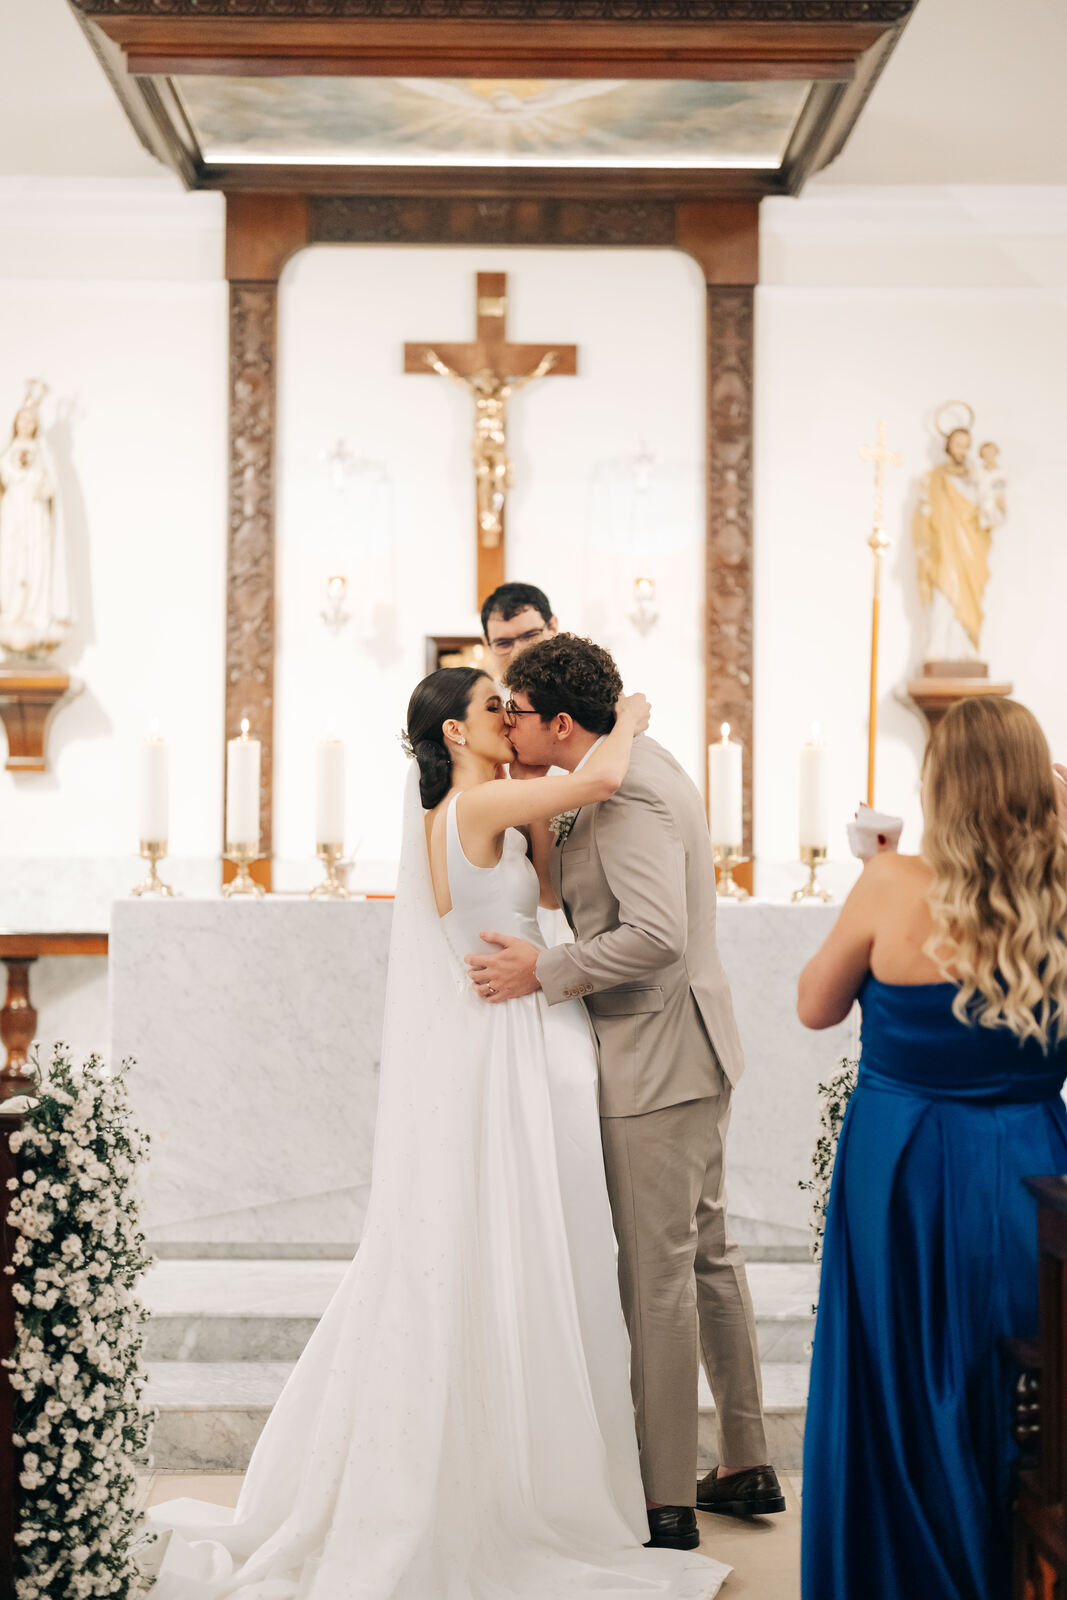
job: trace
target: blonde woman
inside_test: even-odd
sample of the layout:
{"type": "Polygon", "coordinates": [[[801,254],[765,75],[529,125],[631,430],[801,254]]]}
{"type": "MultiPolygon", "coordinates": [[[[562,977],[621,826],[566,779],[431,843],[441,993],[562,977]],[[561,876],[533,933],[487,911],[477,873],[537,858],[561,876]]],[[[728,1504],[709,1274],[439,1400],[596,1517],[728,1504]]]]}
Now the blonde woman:
{"type": "Polygon", "coordinates": [[[805,1446],[803,1600],[994,1600],[1009,1593],[1010,1374],[999,1341],[1035,1330],[1037,1313],[1036,1220],[1023,1178],[1067,1171],[1067,1117],[1060,1094],[1067,1067],[1067,852],[1049,750],[1034,716],[1012,701],[969,699],[956,706],[933,732],[922,775],[925,830],[921,857],[880,855],[868,862],[826,943],[800,976],[798,1010],[803,1023],[817,1029],[840,1022],[859,998],[863,1020],[859,1079],[841,1133],[828,1212],[805,1446]]]}

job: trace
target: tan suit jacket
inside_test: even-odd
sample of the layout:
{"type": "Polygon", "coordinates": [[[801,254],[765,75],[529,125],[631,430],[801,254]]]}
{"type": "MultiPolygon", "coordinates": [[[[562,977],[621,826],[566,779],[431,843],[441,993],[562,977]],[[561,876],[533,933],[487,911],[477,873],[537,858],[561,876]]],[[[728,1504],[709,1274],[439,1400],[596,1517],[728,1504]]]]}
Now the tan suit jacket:
{"type": "Polygon", "coordinates": [[[565,841],[552,849],[552,882],[577,942],[548,949],[538,957],[537,976],[550,1005],[578,996],[585,1000],[600,1047],[600,1113],[606,1117],[633,1116],[721,1092],[720,1070],[735,1085],[744,1067],[728,983],[717,949],[714,867],[703,803],[698,790],[674,757],[644,734],[635,740],[630,768],[614,798],[580,810],[565,841]]]}

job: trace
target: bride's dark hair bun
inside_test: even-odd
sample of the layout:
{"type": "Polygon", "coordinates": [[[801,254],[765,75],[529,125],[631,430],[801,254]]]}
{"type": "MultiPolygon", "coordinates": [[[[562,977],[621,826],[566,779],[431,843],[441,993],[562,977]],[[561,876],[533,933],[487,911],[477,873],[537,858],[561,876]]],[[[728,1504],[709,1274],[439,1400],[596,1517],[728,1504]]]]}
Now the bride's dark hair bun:
{"type": "Polygon", "coordinates": [[[436,806],[451,787],[452,762],[447,748],[442,741],[427,738],[418,741],[414,748],[414,755],[419,767],[420,798],[424,809],[429,810],[436,806]]]}
{"type": "Polygon", "coordinates": [[[467,716],[474,685],[488,675],[475,667],[440,668],[421,681],[412,693],[407,712],[407,737],[419,769],[420,800],[425,810],[433,809],[446,795],[452,783],[452,759],[442,731],[445,720],[464,721],[467,716]]]}

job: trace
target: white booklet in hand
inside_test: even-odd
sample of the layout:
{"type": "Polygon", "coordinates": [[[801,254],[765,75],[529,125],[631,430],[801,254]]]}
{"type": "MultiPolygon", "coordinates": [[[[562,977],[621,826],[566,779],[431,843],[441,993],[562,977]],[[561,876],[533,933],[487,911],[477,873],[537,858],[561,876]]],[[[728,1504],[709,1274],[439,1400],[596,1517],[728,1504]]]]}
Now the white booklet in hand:
{"type": "Polygon", "coordinates": [[[881,852],[897,849],[903,826],[902,818],[877,811],[864,803],[860,803],[855,819],[846,825],[851,849],[855,856],[864,861],[881,852]]]}

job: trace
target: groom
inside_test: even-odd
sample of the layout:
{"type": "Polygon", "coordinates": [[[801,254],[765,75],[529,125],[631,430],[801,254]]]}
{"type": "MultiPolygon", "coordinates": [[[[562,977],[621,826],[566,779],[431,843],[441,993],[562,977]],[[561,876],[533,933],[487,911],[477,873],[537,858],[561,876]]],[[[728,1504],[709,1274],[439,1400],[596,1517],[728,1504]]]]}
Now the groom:
{"type": "MultiPolygon", "coordinates": [[[[475,985],[490,1004],[542,989],[549,1004],[582,996],[599,1042],[601,1127],[609,1193],[619,1247],[619,1282],[632,1348],[631,1378],[652,1545],[691,1550],[700,1542],[693,1507],[697,1454],[697,1375],[701,1354],[716,1403],[721,1465],[697,1485],[698,1508],[744,1515],[785,1510],[783,1494],[767,1458],[755,1329],[743,1258],[727,1232],[723,1153],[732,1089],[744,1067],[729,989],[716,946],[714,868],[701,795],[676,760],[652,739],[639,736],[626,778],[614,798],[562,818],[551,858],[552,884],[577,941],[545,950],[490,930],[482,935],[500,954],[467,958],[475,985]]],[[[611,655],[591,642],[565,633],[531,645],[507,668],[509,735],[518,760],[513,776],[535,776],[551,765],[575,771],[610,727],[622,682],[611,655]]]]}

